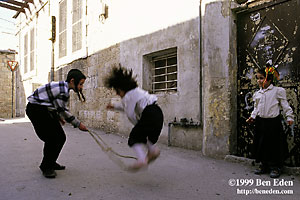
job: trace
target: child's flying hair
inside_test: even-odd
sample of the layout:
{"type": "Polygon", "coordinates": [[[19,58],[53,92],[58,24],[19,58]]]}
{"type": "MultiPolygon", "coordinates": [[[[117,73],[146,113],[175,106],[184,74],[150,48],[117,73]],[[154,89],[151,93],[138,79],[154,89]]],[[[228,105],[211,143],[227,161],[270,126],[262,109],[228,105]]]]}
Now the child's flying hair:
{"type": "Polygon", "coordinates": [[[79,84],[80,80],[85,79],[86,79],[86,77],[80,70],[76,69],[71,69],[68,73],[67,77],[66,82],[70,83],[70,82],[73,77],[74,81],[75,88],[74,90],[78,95],[80,101],[82,101],[82,98],[84,103],[85,99],[85,98],[82,92],[83,91],[78,91],[77,85],[79,84]]]}
{"type": "Polygon", "coordinates": [[[112,88],[117,91],[118,89],[124,91],[125,93],[137,87],[138,85],[136,81],[132,76],[132,69],[126,69],[120,65],[118,66],[120,67],[114,66],[112,69],[110,73],[106,78],[104,84],[105,82],[105,87],[110,88],[112,88]]]}

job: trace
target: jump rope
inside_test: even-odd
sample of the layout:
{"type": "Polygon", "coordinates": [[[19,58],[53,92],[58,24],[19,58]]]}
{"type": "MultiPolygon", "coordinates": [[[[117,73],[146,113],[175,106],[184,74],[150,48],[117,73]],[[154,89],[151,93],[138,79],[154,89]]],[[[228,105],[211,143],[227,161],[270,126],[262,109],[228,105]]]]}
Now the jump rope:
{"type": "Polygon", "coordinates": [[[128,170],[129,170],[128,166],[120,159],[122,158],[133,159],[137,160],[137,158],[132,156],[124,155],[122,155],[113,150],[99,135],[92,131],[88,130],[88,131],[91,136],[99,146],[102,150],[103,152],[107,154],[110,159],[114,162],[122,169],[127,171],[128,170]]]}

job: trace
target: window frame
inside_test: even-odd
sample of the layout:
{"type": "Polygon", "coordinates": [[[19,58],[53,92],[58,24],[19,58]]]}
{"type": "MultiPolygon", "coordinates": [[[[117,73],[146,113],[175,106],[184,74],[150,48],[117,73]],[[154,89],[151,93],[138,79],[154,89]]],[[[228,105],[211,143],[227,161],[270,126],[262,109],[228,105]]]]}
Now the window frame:
{"type": "Polygon", "coordinates": [[[30,72],[34,71],[35,67],[35,29],[34,27],[30,29],[30,44],[29,48],[30,60],[30,68],[28,69],[30,69],[29,73],[30,72]]]}
{"type": "Polygon", "coordinates": [[[151,57],[151,61],[153,64],[151,70],[152,77],[151,78],[151,88],[153,93],[166,92],[177,92],[178,90],[178,63],[177,48],[175,52],[167,52],[163,54],[156,56],[151,57]],[[168,59],[172,58],[176,58],[176,64],[174,64],[168,65],[168,59]],[[156,62],[160,62],[158,61],[165,61],[165,65],[163,66],[156,67],[156,62]],[[176,70],[168,73],[168,69],[173,68],[174,68],[175,66],[176,70]],[[176,79],[169,79],[169,76],[173,76],[171,75],[176,75],[176,79]],[[156,86],[160,84],[160,85],[164,84],[164,88],[157,88],[156,86]],[[164,77],[163,80],[158,80],[160,81],[155,80],[159,77],[164,77]],[[168,86],[172,84],[170,83],[175,83],[176,85],[175,87],[173,86],[174,87],[168,86]],[[164,71],[162,74],[158,72],[159,70],[164,71]]]}
{"type": "Polygon", "coordinates": [[[73,0],[72,3],[72,53],[82,49],[82,22],[83,14],[82,16],[83,10],[83,5],[81,0],[73,0]],[[78,10],[79,14],[77,12],[78,10]],[[76,2],[76,6],[75,4],[76,2]]]}
{"type": "Polygon", "coordinates": [[[28,31],[24,36],[24,53],[23,57],[24,63],[24,74],[27,74],[29,72],[28,69],[28,31]]]}
{"type": "Polygon", "coordinates": [[[58,34],[59,40],[58,49],[59,53],[58,57],[61,58],[67,56],[67,47],[68,43],[67,40],[68,36],[67,27],[68,27],[67,23],[68,13],[67,15],[68,4],[68,0],[63,0],[59,2],[59,36],[58,34]]]}

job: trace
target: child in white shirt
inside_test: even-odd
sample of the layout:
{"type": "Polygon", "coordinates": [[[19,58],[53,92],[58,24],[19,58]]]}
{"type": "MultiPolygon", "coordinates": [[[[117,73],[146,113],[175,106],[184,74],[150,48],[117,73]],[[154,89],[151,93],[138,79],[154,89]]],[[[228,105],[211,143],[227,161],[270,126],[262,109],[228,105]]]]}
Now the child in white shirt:
{"type": "Polygon", "coordinates": [[[273,86],[274,82],[279,79],[279,74],[275,68],[267,65],[266,69],[259,70],[256,74],[257,82],[260,88],[261,89],[253,94],[254,108],[251,115],[247,120],[248,123],[255,123],[254,148],[254,157],[257,162],[261,162],[261,166],[255,172],[255,174],[263,174],[271,170],[270,175],[271,178],[277,178],[280,176],[283,163],[287,156],[288,152],[286,138],[283,131],[283,127],[281,122],[282,118],[280,114],[280,107],[282,108],[284,117],[286,117],[288,125],[293,125],[293,112],[286,99],[286,93],[285,88],[273,86]]]}
{"type": "Polygon", "coordinates": [[[137,170],[141,168],[145,167],[151,162],[155,160],[160,154],[159,148],[155,145],[160,135],[163,124],[163,114],[161,108],[157,104],[157,97],[138,87],[136,80],[132,76],[132,70],[128,70],[122,67],[114,67],[111,72],[109,76],[105,80],[105,86],[108,88],[113,88],[116,92],[122,99],[120,104],[113,104],[109,103],[107,106],[107,109],[112,109],[121,111],[125,112],[129,120],[134,126],[130,133],[128,141],[128,145],[133,148],[136,153],[138,158],[136,163],[134,163],[131,167],[132,170],[137,170]],[[143,149],[143,145],[147,145],[146,146],[148,150],[147,156],[143,149]]]}

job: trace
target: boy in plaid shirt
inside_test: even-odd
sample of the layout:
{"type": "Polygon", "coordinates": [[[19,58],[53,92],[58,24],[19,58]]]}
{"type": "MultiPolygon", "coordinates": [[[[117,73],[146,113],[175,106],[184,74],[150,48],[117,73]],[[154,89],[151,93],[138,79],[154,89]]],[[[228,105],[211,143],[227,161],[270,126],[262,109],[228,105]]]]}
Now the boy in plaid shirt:
{"type": "Polygon", "coordinates": [[[87,128],[69,112],[66,106],[70,97],[69,92],[72,88],[78,95],[79,99],[85,101],[85,98],[82,93],[82,89],[86,78],[84,74],[79,70],[73,69],[68,72],[67,81],[51,82],[35,90],[28,98],[28,103],[26,109],[26,113],[32,123],[38,137],[44,142],[43,159],[40,165],[40,168],[46,178],[55,178],[56,174],[55,170],[61,170],[65,169],[65,166],[59,165],[56,161],[66,140],[66,136],[60,122],[64,124],[66,120],[69,123],[83,131],[87,131],[87,128]]]}

